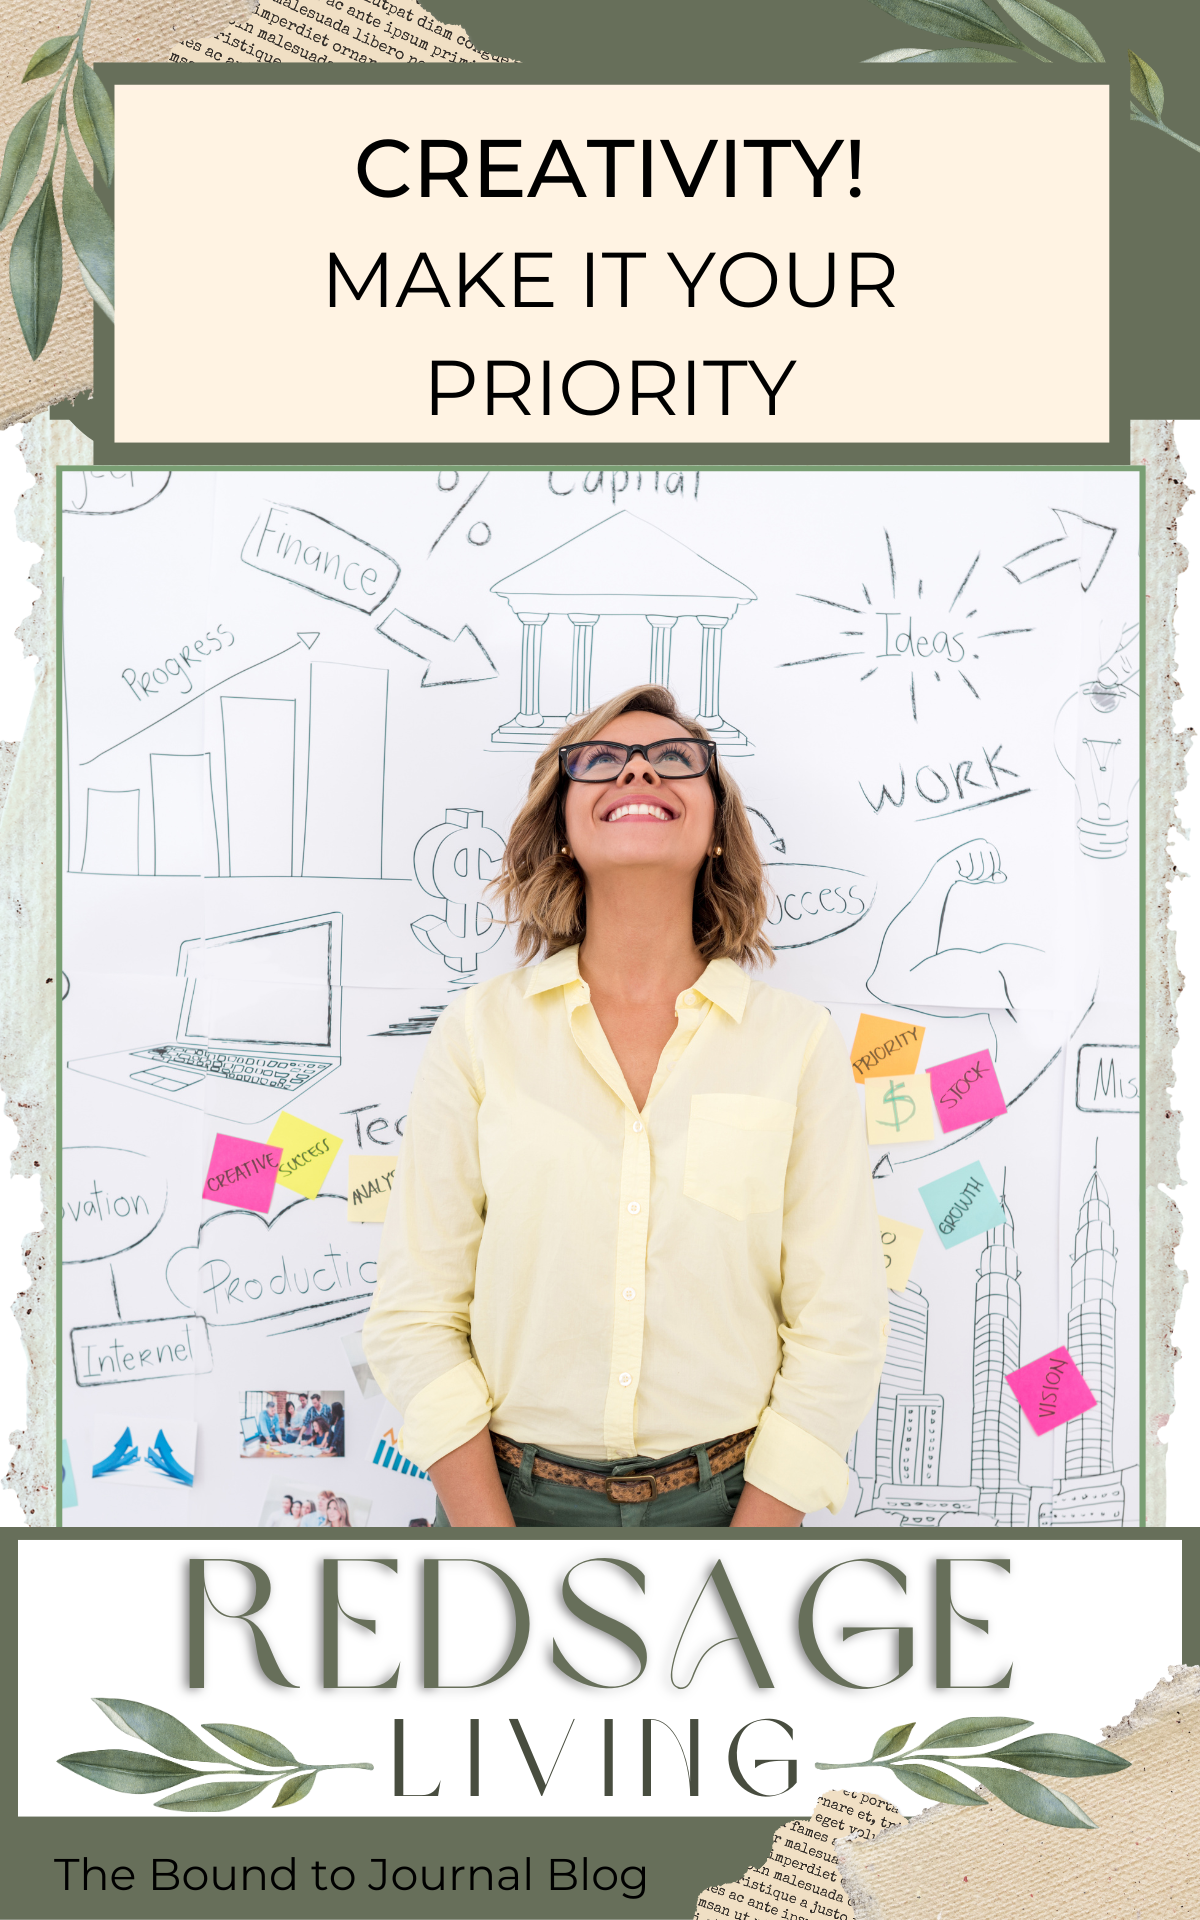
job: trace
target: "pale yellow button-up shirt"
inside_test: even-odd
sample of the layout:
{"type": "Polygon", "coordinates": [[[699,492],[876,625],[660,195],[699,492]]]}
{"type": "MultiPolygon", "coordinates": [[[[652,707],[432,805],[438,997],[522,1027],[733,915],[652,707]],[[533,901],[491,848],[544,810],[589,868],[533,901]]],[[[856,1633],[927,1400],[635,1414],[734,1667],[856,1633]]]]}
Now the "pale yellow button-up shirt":
{"type": "Polygon", "coordinates": [[[733,960],[716,960],[676,1003],[677,1022],[640,1113],[596,1015],[573,948],[470,989],[437,1021],[416,1079],[380,1249],[376,1292],[362,1338],[380,1385],[402,1414],[404,1451],[424,1468],[486,1428],[579,1459],[658,1457],[754,1427],[745,1480],[802,1511],[839,1507],[849,1485],[844,1455],[878,1387],[888,1328],[884,1271],[861,1109],[842,1040],[825,1008],[751,980],[733,960]]]}

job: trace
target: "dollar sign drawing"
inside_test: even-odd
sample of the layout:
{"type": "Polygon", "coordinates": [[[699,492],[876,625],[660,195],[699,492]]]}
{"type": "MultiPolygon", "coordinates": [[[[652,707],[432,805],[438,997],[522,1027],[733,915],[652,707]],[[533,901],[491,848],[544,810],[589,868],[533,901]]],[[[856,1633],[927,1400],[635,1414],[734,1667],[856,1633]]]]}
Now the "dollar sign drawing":
{"type": "Polygon", "coordinates": [[[916,1101],[902,1091],[904,1082],[897,1083],[893,1080],[889,1082],[888,1090],[883,1096],[883,1103],[892,1109],[892,1119],[883,1124],[893,1124],[898,1134],[904,1125],[916,1114],[916,1101]],[[901,1100],[908,1106],[909,1112],[902,1115],[898,1107],[901,1100]]]}
{"type": "Polygon", "coordinates": [[[426,915],[410,925],[420,943],[440,955],[450,969],[463,974],[475,971],[479,957],[501,938],[505,923],[495,918],[481,896],[483,888],[496,870],[505,845],[499,833],[484,826],[482,810],[447,808],[443,822],[423,833],[414,850],[414,873],[423,891],[446,902],[442,915],[426,915]]]}

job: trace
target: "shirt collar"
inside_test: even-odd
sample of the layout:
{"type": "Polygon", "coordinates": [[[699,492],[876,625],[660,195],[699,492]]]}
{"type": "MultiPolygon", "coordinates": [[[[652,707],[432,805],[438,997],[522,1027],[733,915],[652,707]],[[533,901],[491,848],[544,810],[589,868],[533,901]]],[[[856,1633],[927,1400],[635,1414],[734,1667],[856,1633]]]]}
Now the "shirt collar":
{"type": "MultiPolygon", "coordinates": [[[[721,958],[710,962],[692,990],[720,1008],[739,1024],[745,1012],[749,983],[742,969],[731,958],[721,958]]],[[[551,989],[571,985],[581,980],[578,963],[579,945],[574,945],[556,953],[529,970],[524,998],[529,998],[551,989]]]]}

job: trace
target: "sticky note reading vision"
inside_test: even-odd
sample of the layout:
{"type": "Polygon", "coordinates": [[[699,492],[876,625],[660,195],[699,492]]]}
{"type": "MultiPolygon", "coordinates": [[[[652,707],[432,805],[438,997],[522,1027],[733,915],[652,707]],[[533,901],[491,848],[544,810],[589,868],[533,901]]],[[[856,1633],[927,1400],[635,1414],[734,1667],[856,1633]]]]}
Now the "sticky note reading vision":
{"type": "Polygon", "coordinates": [[[350,1155],[347,1218],[352,1221],[381,1223],[385,1218],[398,1156],[350,1155]]]}
{"type": "Polygon", "coordinates": [[[1003,1224],[1005,1216],[1002,1203],[995,1193],[980,1163],[976,1162],[918,1189],[944,1247],[953,1246],[1003,1224]]]}
{"type": "Polygon", "coordinates": [[[851,1061],[855,1079],[861,1083],[876,1076],[910,1073],[916,1070],[925,1029],[921,1026],[865,1013],[860,1016],[851,1051],[851,1061]]]}
{"type": "Polygon", "coordinates": [[[879,1216],[881,1243],[884,1255],[887,1285],[892,1290],[903,1291],[910,1275],[924,1230],[896,1220],[879,1216]]]}
{"type": "Polygon", "coordinates": [[[1005,1376],[1006,1380],[1032,1427],[1039,1432],[1048,1432],[1094,1407],[1096,1400],[1066,1347],[1061,1347],[1005,1376]]]}
{"type": "Polygon", "coordinates": [[[281,1158],[279,1147],[218,1133],[201,1197],[232,1207],[264,1212],[269,1211],[281,1158]]]}
{"type": "Polygon", "coordinates": [[[309,1198],[316,1198],[342,1142],[340,1138],[313,1127],[303,1120],[286,1112],[281,1113],[269,1137],[268,1145],[279,1149],[282,1157],[277,1177],[278,1183],[309,1198]]]}
{"type": "Polygon", "coordinates": [[[900,1077],[870,1078],[864,1082],[868,1143],[894,1145],[906,1141],[920,1141],[934,1138],[937,1132],[930,1090],[928,1073],[916,1073],[900,1077]]]}
{"type": "Polygon", "coordinates": [[[1006,1113],[1007,1108],[989,1051],[983,1051],[930,1067],[929,1076],[934,1107],[943,1132],[950,1132],[1006,1113]]]}

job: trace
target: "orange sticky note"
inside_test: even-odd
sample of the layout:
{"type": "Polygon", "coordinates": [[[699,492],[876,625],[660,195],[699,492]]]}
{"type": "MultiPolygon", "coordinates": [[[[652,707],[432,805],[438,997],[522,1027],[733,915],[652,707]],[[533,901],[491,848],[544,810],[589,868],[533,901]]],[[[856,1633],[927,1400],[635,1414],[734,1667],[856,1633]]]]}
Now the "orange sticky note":
{"type": "Polygon", "coordinates": [[[855,1080],[861,1083],[870,1078],[898,1075],[914,1072],[918,1064],[925,1028],[908,1021],[863,1013],[860,1017],[851,1051],[851,1060],[855,1080]]]}

